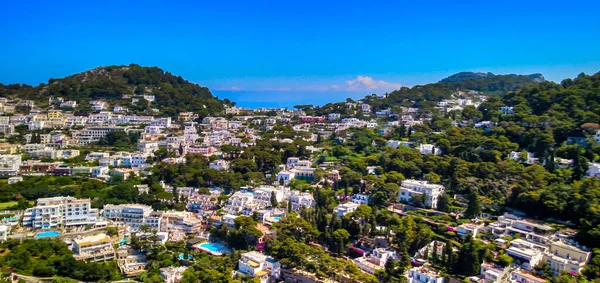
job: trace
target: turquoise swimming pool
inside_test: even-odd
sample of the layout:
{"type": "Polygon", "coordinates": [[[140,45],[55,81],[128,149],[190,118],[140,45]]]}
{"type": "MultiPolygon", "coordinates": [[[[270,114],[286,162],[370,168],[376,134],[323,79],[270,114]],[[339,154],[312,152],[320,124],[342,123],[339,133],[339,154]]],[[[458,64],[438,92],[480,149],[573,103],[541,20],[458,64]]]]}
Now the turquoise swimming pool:
{"type": "Polygon", "coordinates": [[[6,217],[1,221],[7,222],[11,222],[18,221],[18,218],[16,217],[6,217]]]}
{"type": "Polygon", "coordinates": [[[38,239],[41,238],[57,237],[61,234],[59,232],[55,231],[47,231],[45,232],[41,232],[36,234],[36,235],[33,237],[38,239]]]}
{"type": "Polygon", "coordinates": [[[281,218],[279,217],[273,217],[273,219],[277,221],[278,222],[279,222],[281,218]]]}
{"type": "Polygon", "coordinates": [[[210,243],[206,242],[208,243],[203,243],[198,246],[199,249],[212,254],[215,255],[229,254],[231,253],[231,249],[225,245],[221,243],[216,242],[214,243],[210,243]]]}

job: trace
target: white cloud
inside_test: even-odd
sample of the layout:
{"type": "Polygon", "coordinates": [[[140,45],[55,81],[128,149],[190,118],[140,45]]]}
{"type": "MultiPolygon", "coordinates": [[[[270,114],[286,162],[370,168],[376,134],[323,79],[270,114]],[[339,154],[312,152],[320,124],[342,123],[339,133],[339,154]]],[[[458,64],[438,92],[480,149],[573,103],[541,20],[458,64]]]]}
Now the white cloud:
{"type": "Polygon", "coordinates": [[[388,91],[395,90],[401,88],[400,84],[388,82],[381,80],[375,80],[369,76],[357,76],[356,79],[346,81],[346,88],[349,90],[375,90],[388,91]]]}
{"type": "Polygon", "coordinates": [[[231,86],[229,87],[219,87],[215,88],[215,90],[228,91],[239,91],[244,90],[244,88],[236,86],[231,86]]]}

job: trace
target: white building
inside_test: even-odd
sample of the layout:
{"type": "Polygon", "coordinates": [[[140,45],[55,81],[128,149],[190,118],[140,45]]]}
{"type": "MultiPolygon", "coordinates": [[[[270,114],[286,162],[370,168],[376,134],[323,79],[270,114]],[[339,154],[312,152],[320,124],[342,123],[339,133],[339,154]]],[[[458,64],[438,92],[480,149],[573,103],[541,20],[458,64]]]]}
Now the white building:
{"type": "Polygon", "coordinates": [[[531,270],[542,261],[543,257],[543,251],[545,248],[545,246],[540,246],[520,239],[516,239],[511,242],[511,246],[507,249],[506,248],[505,254],[511,256],[514,260],[515,263],[519,264],[522,268],[527,270],[531,270]]]}
{"type": "Polygon", "coordinates": [[[328,120],[332,121],[335,120],[339,120],[341,117],[342,116],[338,113],[331,113],[329,114],[328,115],[328,120]]]}
{"type": "Polygon", "coordinates": [[[242,210],[246,205],[246,204],[250,203],[254,201],[254,194],[253,192],[245,191],[238,191],[233,194],[233,195],[229,197],[228,202],[224,209],[226,213],[231,214],[237,214],[241,212],[242,210]]]}
{"type": "Polygon", "coordinates": [[[431,144],[423,144],[419,145],[419,150],[421,153],[422,154],[426,154],[441,155],[441,150],[433,145],[431,144]]]}
{"type": "Polygon", "coordinates": [[[401,186],[399,193],[399,202],[411,202],[414,195],[424,195],[424,205],[431,208],[436,209],[438,200],[440,196],[444,193],[445,189],[442,185],[432,184],[427,181],[422,181],[410,179],[402,181],[401,186]]]}
{"type": "Polygon", "coordinates": [[[444,283],[444,278],[441,274],[441,272],[435,270],[429,267],[425,266],[415,267],[410,269],[408,275],[409,279],[409,283],[444,283]]]}
{"type": "Polygon", "coordinates": [[[516,270],[511,273],[510,283],[544,283],[548,282],[546,279],[540,278],[533,275],[532,274],[522,270],[516,270]]]}
{"type": "Polygon", "coordinates": [[[288,185],[289,184],[291,180],[295,179],[295,172],[284,170],[277,173],[277,181],[281,181],[282,180],[284,185],[288,185]]]}
{"type": "Polygon", "coordinates": [[[215,160],[209,163],[209,168],[210,168],[218,170],[228,170],[230,166],[228,161],[224,160],[220,159],[222,160],[215,160]]]}
{"type": "Polygon", "coordinates": [[[599,179],[600,179],[600,163],[598,163],[590,162],[589,165],[588,169],[586,173],[586,177],[595,177],[599,179]]]}
{"type": "Polygon", "coordinates": [[[338,218],[342,218],[345,215],[353,212],[358,208],[359,204],[351,202],[349,202],[347,203],[341,204],[334,208],[334,212],[336,216],[337,215],[338,218]]]}
{"type": "Polygon", "coordinates": [[[296,212],[303,208],[314,208],[314,198],[312,194],[307,192],[302,192],[295,190],[294,190],[289,193],[288,199],[291,203],[292,209],[292,211],[296,212]]]}
{"type": "Polygon", "coordinates": [[[271,280],[279,278],[280,272],[280,266],[279,262],[274,259],[259,252],[255,251],[251,251],[243,254],[238,262],[238,272],[252,276],[259,279],[261,283],[265,283],[271,280]]]}
{"type": "Polygon", "coordinates": [[[370,195],[366,194],[355,194],[351,197],[350,201],[357,204],[363,204],[368,205],[370,201],[370,195]]]}
{"type": "Polygon", "coordinates": [[[574,274],[578,274],[590,260],[591,254],[591,249],[561,240],[554,240],[549,245],[549,250],[544,253],[544,259],[548,264],[554,273],[554,275],[558,275],[563,272],[574,274]]]}
{"type": "Polygon", "coordinates": [[[481,231],[484,227],[484,225],[482,224],[469,223],[465,223],[460,225],[457,227],[457,235],[458,235],[462,237],[468,235],[469,235],[474,238],[476,237],[477,233],[481,231]]]}
{"type": "Polygon", "coordinates": [[[79,237],[72,240],[72,248],[75,258],[79,260],[92,261],[92,262],[101,261],[106,261],[111,260],[115,258],[115,251],[111,239],[105,234],[98,234],[96,235],[83,237],[79,237]]]}
{"type": "Polygon", "coordinates": [[[183,272],[187,271],[188,266],[182,266],[180,267],[168,267],[160,268],[160,273],[163,278],[165,281],[165,283],[176,283],[180,281],[183,277],[183,272]]]}
{"type": "Polygon", "coordinates": [[[98,210],[91,208],[90,199],[77,199],[73,197],[55,197],[51,198],[44,198],[38,199],[36,206],[25,211],[22,221],[22,225],[38,229],[54,229],[61,225],[68,226],[74,226],[91,225],[95,224],[98,216],[98,210]]]}
{"type": "Polygon", "coordinates": [[[146,224],[146,220],[150,215],[153,210],[150,206],[138,204],[124,204],[116,205],[108,204],[104,206],[103,212],[103,216],[108,219],[121,223],[135,229],[139,229],[142,225],[146,224]]]}
{"type": "Polygon", "coordinates": [[[12,176],[16,175],[19,171],[20,167],[22,163],[21,159],[21,155],[0,155],[0,175],[5,175],[12,176]]]}

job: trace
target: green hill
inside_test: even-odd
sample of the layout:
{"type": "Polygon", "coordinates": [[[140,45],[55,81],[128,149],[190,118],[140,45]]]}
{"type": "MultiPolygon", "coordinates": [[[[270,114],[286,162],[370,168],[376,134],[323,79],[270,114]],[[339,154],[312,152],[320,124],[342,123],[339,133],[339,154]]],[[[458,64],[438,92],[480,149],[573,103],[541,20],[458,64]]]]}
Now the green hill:
{"type": "Polygon", "coordinates": [[[176,76],[157,67],[145,67],[132,64],[128,66],[110,66],[100,67],[60,79],[49,79],[48,83],[34,87],[27,85],[0,85],[0,97],[5,97],[34,100],[42,104],[47,104],[50,97],[61,97],[67,100],[76,100],[79,105],[77,111],[85,111],[89,101],[98,99],[102,99],[114,104],[130,107],[134,110],[145,112],[150,108],[157,108],[163,113],[169,115],[175,115],[181,112],[192,111],[198,113],[203,116],[222,112],[224,103],[229,103],[229,100],[222,101],[212,95],[209,89],[185,80],[180,76],[176,76]],[[149,104],[141,98],[141,103],[132,106],[131,99],[127,95],[155,95],[155,102],[149,104]]]}

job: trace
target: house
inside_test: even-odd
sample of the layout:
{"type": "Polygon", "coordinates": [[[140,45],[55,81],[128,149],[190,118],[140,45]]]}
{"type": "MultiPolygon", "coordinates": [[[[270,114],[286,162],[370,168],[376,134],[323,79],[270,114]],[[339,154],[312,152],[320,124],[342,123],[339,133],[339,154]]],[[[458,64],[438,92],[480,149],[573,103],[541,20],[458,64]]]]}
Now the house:
{"type": "Polygon", "coordinates": [[[427,181],[422,181],[410,179],[402,181],[399,193],[399,202],[412,202],[415,195],[423,195],[423,204],[427,207],[435,209],[437,208],[437,204],[439,197],[443,194],[445,190],[444,186],[436,184],[432,184],[427,181]]]}
{"type": "Polygon", "coordinates": [[[127,245],[122,245],[117,250],[117,263],[121,272],[128,276],[135,276],[144,271],[147,264],[147,260],[145,254],[135,252],[131,247],[127,245]]]}
{"type": "Polygon", "coordinates": [[[160,268],[160,275],[162,276],[166,283],[178,283],[183,277],[183,272],[187,271],[188,266],[182,266],[180,267],[168,267],[160,268]]]}
{"type": "Polygon", "coordinates": [[[359,204],[351,202],[346,203],[342,204],[341,204],[334,208],[334,212],[337,217],[340,218],[341,218],[345,215],[353,212],[358,208],[359,204]]]}
{"type": "Polygon", "coordinates": [[[542,261],[543,257],[543,252],[540,247],[534,244],[520,239],[512,240],[511,246],[505,250],[505,254],[512,257],[516,263],[520,265],[523,269],[530,270],[542,261]]]}
{"type": "Polygon", "coordinates": [[[440,271],[435,270],[428,266],[421,266],[419,267],[415,267],[410,269],[408,273],[409,283],[444,283],[444,277],[442,276],[440,271]]]}
{"type": "Polygon", "coordinates": [[[426,154],[441,155],[441,150],[433,145],[431,144],[420,144],[419,146],[419,150],[421,153],[422,154],[426,154]]]}
{"type": "Polygon", "coordinates": [[[314,198],[312,194],[307,192],[301,192],[296,190],[292,190],[294,191],[291,191],[288,197],[288,201],[290,202],[292,207],[292,211],[298,211],[303,208],[314,208],[314,198]]]}
{"type": "Polygon", "coordinates": [[[94,262],[101,261],[107,261],[111,260],[115,258],[115,251],[110,237],[105,234],[101,233],[96,235],[90,236],[80,236],[72,240],[72,250],[74,254],[74,257],[78,260],[90,261],[94,262]]]}
{"type": "Polygon", "coordinates": [[[363,103],[360,107],[361,107],[361,111],[365,114],[370,114],[371,112],[371,106],[367,104],[363,103]]]}
{"type": "Polygon", "coordinates": [[[546,279],[540,278],[529,273],[525,271],[519,269],[512,272],[510,280],[511,283],[544,283],[548,282],[546,279]]]}
{"type": "Polygon", "coordinates": [[[339,120],[341,117],[342,116],[338,113],[331,113],[329,114],[328,115],[328,120],[332,121],[335,120],[339,120]]]}
{"type": "Polygon", "coordinates": [[[505,268],[490,262],[484,262],[481,264],[480,271],[480,278],[484,279],[486,283],[501,283],[507,274],[507,270],[505,268]]]}
{"type": "Polygon", "coordinates": [[[368,205],[370,201],[370,195],[366,194],[355,194],[351,197],[350,201],[357,204],[364,204],[368,205]]]}
{"type": "Polygon", "coordinates": [[[23,181],[23,177],[21,176],[14,176],[16,177],[12,177],[8,178],[8,182],[9,186],[11,184],[17,183],[23,181]]]}
{"type": "Polygon", "coordinates": [[[228,170],[229,168],[229,162],[225,160],[215,160],[209,163],[209,168],[215,169],[218,170],[228,170]]]}
{"type": "Polygon", "coordinates": [[[103,177],[108,175],[109,171],[109,167],[107,166],[94,166],[96,167],[92,167],[91,174],[92,177],[103,177]]]}
{"type": "Polygon", "coordinates": [[[461,236],[462,237],[467,235],[471,235],[471,237],[475,238],[478,232],[480,232],[484,227],[484,225],[482,224],[469,223],[465,223],[460,225],[457,227],[457,235],[461,236]]]}
{"type": "Polygon", "coordinates": [[[600,163],[590,162],[588,168],[588,169],[586,172],[586,177],[595,177],[599,179],[600,179],[600,163]]]}
{"type": "Polygon", "coordinates": [[[371,255],[367,257],[363,257],[352,260],[362,271],[373,275],[379,270],[384,269],[384,268],[388,261],[393,260],[398,260],[398,256],[395,250],[391,249],[381,248],[377,248],[372,251],[371,255]]]}
{"type": "Polygon", "coordinates": [[[284,170],[277,173],[277,179],[279,182],[283,182],[284,185],[288,185],[291,180],[295,179],[295,172],[284,170]]]}
{"type": "Polygon", "coordinates": [[[251,251],[241,255],[241,257],[238,262],[238,272],[254,277],[259,279],[261,283],[265,283],[271,280],[278,279],[280,275],[280,263],[273,258],[256,251],[251,251]]]}
{"type": "Polygon", "coordinates": [[[514,108],[512,107],[506,106],[502,106],[504,107],[500,107],[498,110],[501,114],[505,115],[510,114],[514,114],[514,108]]]}
{"type": "Polygon", "coordinates": [[[75,108],[77,106],[77,102],[75,101],[64,101],[66,102],[62,102],[59,107],[62,108],[75,108]]]}
{"type": "Polygon", "coordinates": [[[324,117],[305,116],[304,116],[303,116],[299,118],[299,122],[302,123],[315,123],[322,122],[324,119],[324,117]]]}

